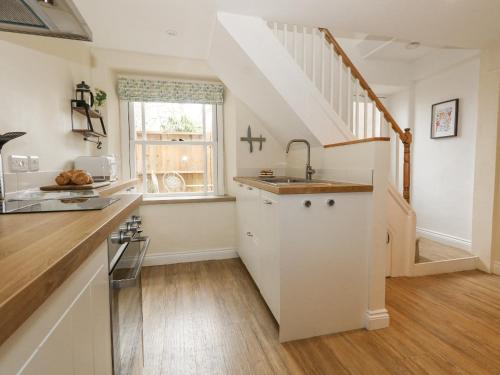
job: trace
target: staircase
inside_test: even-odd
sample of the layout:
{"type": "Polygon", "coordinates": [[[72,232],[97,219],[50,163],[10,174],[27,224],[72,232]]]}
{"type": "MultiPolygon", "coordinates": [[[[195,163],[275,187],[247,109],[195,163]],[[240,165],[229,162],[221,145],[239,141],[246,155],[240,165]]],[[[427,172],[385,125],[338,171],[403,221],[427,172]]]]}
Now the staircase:
{"type": "Polygon", "coordinates": [[[388,249],[390,256],[390,276],[408,276],[447,272],[474,268],[474,259],[460,264],[441,264],[437,268],[433,261],[416,265],[416,215],[410,204],[410,175],[412,135],[410,129],[401,129],[396,121],[374,92],[328,29],[264,21],[259,18],[218,13],[209,62],[223,82],[267,122],[273,125],[274,137],[285,144],[290,138],[317,139],[316,145],[329,146],[341,143],[346,145],[378,140],[391,141],[391,169],[387,203],[388,249]]]}
{"type": "Polygon", "coordinates": [[[394,160],[397,165],[394,169],[394,183],[399,186],[400,156],[400,150],[404,149],[402,185],[402,195],[406,201],[410,202],[410,159],[412,136],[409,129],[402,130],[346,54],[329,30],[320,28],[273,23],[267,23],[273,33],[311,82],[321,94],[323,104],[328,106],[342,121],[345,127],[349,129],[355,140],[371,140],[379,138],[397,138],[394,160]]]}

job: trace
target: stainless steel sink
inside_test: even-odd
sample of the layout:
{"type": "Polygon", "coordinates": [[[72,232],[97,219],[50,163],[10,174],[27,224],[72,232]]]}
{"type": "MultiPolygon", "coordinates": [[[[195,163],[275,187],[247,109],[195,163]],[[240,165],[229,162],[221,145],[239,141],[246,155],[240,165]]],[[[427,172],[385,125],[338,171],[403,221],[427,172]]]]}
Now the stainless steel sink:
{"type": "Polygon", "coordinates": [[[304,178],[282,177],[275,177],[271,178],[264,178],[260,180],[260,181],[275,185],[290,184],[329,184],[328,182],[319,180],[307,180],[304,178]]]}

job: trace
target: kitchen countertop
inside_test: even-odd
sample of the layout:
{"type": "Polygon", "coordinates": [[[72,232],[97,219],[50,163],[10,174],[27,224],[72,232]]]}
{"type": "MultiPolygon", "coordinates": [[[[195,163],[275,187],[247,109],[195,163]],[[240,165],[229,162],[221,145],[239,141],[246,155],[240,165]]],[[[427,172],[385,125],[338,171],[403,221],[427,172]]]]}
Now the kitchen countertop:
{"type": "MultiPolygon", "coordinates": [[[[142,200],[142,194],[124,194],[119,196],[120,200],[102,210],[90,211],[62,212],[0,215],[0,345],[4,342],[93,252],[123,220],[139,207],[142,200]]],[[[136,184],[137,180],[116,181],[110,185],[97,190],[104,196],[113,194],[136,184]]]]}
{"type": "Polygon", "coordinates": [[[357,192],[373,192],[373,186],[369,185],[328,181],[321,180],[316,183],[303,183],[283,184],[275,185],[264,182],[260,177],[234,177],[233,180],[250,186],[276,194],[284,195],[285,194],[305,194],[328,193],[357,192]]]}
{"type": "Polygon", "coordinates": [[[141,181],[138,179],[132,179],[128,180],[118,180],[113,182],[109,185],[101,188],[96,189],[99,193],[100,195],[104,197],[109,196],[118,192],[122,190],[130,188],[135,186],[141,181]]]}

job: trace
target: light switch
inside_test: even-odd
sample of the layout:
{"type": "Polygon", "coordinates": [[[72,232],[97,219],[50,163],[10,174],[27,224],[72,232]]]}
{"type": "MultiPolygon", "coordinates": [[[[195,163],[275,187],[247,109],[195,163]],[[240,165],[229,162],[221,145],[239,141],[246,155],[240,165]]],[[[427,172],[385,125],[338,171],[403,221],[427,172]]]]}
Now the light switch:
{"type": "Polygon", "coordinates": [[[39,170],[39,157],[37,156],[30,155],[29,158],[29,171],[33,172],[39,170]]]}
{"type": "Polygon", "coordinates": [[[9,160],[10,171],[13,172],[27,172],[29,168],[29,160],[28,156],[22,155],[10,155],[9,160]]]}

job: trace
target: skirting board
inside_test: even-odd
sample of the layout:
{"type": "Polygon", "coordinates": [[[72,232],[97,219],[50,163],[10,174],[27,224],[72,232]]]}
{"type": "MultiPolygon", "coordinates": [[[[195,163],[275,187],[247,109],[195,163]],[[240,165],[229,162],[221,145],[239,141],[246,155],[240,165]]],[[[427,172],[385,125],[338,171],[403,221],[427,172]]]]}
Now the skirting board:
{"type": "Polygon", "coordinates": [[[376,310],[368,310],[366,314],[366,321],[365,325],[367,330],[375,330],[385,328],[389,326],[390,321],[390,317],[387,309],[380,309],[376,310]]]}
{"type": "Polygon", "coordinates": [[[147,254],[144,259],[144,266],[152,266],[182,263],[224,259],[237,258],[238,256],[236,249],[232,248],[223,248],[221,249],[212,249],[195,251],[175,252],[164,252],[147,254]]]}
{"type": "Polygon", "coordinates": [[[422,237],[439,242],[443,244],[461,249],[467,251],[471,251],[471,241],[461,238],[455,236],[449,235],[442,233],[419,227],[417,227],[416,230],[417,237],[422,237]]]}
{"type": "Polygon", "coordinates": [[[500,275],[500,261],[495,261],[493,265],[493,273],[496,275],[500,275]]]}

